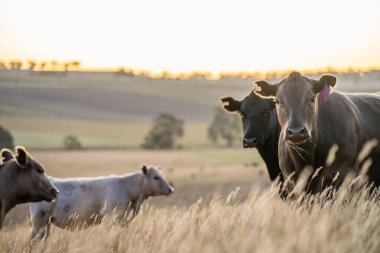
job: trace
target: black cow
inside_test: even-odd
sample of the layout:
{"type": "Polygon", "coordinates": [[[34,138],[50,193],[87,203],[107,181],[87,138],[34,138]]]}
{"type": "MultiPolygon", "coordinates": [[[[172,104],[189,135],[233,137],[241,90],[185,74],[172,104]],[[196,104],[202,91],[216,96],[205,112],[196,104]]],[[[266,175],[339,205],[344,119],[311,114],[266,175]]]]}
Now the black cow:
{"type": "MultiPolygon", "coordinates": [[[[262,89],[255,94],[276,100],[278,118],[281,129],[279,140],[279,162],[281,170],[285,178],[293,176],[288,187],[293,188],[296,179],[304,170],[307,165],[312,166],[314,174],[318,168],[322,168],[311,183],[309,180],[308,189],[311,193],[320,192],[328,186],[339,187],[347,174],[351,172],[355,175],[359,174],[361,166],[366,157],[360,161],[356,158],[366,142],[373,140],[380,142],[380,96],[375,94],[347,94],[335,91],[330,93],[331,88],[335,86],[337,79],[330,75],[324,75],[318,80],[311,79],[294,72],[280,82],[272,85],[264,81],[255,82],[262,89]],[[325,164],[330,150],[335,143],[338,148],[334,161],[329,164],[325,164]]],[[[377,186],[380,186],[380,149],[377,145],[368,156],[374,161],[368,172],[369,180],[377,186]]]]}
{"type": "Polygon", "coordinates": [[[0,153],[0,179],[0,231],[3,224],[5,216],[12,208],[19,204],[30,202],[36,202],[45,201],[50,202],[57,197],[58,191],[49,181],[42,165],[29,154],[24,147],[18,146],[16,149],[16,154],[13,154],[9,149],[2,149],[0,153]]]}
{"type": "Polygon", "coordinates": [[[225,97],[221,99],[224,108],[227,112],[240,113],[242,118],[243,132],[244,133],[243,144],[243,148],[251,148],[256,147],[258,150],[267,167],[270,179],[273,181],[278,177],[280,182],[283,182],[283,176],[282,176],[278,161],[278,140],[281,129],[277,119],[276,111],[274,101],[263,99],[252,92],[241,101],[236,100],[231,97],[225,97]]]}

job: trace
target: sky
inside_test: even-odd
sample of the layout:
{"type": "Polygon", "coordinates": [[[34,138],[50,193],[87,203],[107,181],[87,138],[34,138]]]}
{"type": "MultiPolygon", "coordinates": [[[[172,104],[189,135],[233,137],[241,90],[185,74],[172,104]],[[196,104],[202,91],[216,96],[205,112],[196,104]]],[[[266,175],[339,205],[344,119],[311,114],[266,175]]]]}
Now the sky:
{"type": "Polygon", "coordinates": [[[295,69],[315,69],[330,66],[340,68],[349,66],[363,68],[371,66],[380,66],[380,0],[320,0],[316,1],[300,0],[223,1],[199,0],[136,0],[132,1],[102,0],[94,1],[74,0],[0,0],[0,59],[7,60],[15,59],[56,60],[61,61],[80,60],[84,68],[99,68],[128,67],[153,71],[169,70],[174,72],[205,71],[257,71],[295,69]]]}

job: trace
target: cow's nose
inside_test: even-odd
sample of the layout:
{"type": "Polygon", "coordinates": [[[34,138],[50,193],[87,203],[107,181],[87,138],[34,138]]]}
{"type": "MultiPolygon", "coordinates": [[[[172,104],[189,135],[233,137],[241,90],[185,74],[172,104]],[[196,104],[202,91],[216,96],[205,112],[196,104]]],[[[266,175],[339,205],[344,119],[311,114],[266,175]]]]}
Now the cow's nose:
{"type": "Polygon", "coordinates": [[[170,187],[168,193],[168,195],[172,194],[174,192],[174,188],[170,187]]]}
{"type": "Polygon", "coordinates": [[[58,189],[54,189],[54,188],[50,190],[51,195],[55,197],[57,197],[59,193],[58,189]]]}
{"type": "Polygon", "coordinates": [[[253,137],[254,138],[244,138],[243,141],[243,147],[246,148],[251,148],[256,147],[258,143],[257,138],[253,137]]]}
{"type": "Polygon", "coordinates": [[[306,128],[307,127],[301,126],[303,127],[288,127],[286,133],[285,139],[294,142],[298,142],[303,141],[310,138],[310,137],[306,128]]]}

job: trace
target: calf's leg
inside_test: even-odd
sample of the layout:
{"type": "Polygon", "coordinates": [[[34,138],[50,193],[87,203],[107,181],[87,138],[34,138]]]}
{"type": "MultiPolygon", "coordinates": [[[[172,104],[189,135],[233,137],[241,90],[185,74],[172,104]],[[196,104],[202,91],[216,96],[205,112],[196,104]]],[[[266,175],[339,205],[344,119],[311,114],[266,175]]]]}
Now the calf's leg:
{"type": "Polygon", "coordinates": [[[30,223],[32,227],[32,232],[30,238],[33,244],[47,238],[51,222],[50,215],[43,211],[39,211],[34,215],[30,217],[30,223]]]}

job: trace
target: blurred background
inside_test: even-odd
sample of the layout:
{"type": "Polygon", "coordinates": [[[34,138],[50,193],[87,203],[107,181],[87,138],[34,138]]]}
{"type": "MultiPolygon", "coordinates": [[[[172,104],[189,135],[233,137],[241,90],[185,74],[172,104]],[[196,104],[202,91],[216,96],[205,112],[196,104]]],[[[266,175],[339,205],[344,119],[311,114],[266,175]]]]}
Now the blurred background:
{"type": "MultiPolygon", "coordinates": [[[[151,204],[158,206],[173,205],[186,206],[198,200],[226,194],[239,187],[242,199],[254,188],[264,188],[270,185],[269,178],[256,149],[243,149],[241,143],[241,129],[240,116],[223,113],[220,106],[220,98],[228,95],[242,100],[252,89],[253,81],[263,79],[276,82],[295,69],[315,79],[326,72],[338,76],[338,90],[350,92],[374,92],[380,90],[380,4],[377,0],[325,1],[204,1],[94,1],[0,0],[0,146],[12,148],[16,145],[23,145],[45,166],[49,175],[60,177],[93,176],[125,173],[138,170],[141,163],[160,165],[177,190],[172,196],[152,199],[151,204]]],[[[25,206],[14,210],[7,222],[25,219],[25,206]]]]}

